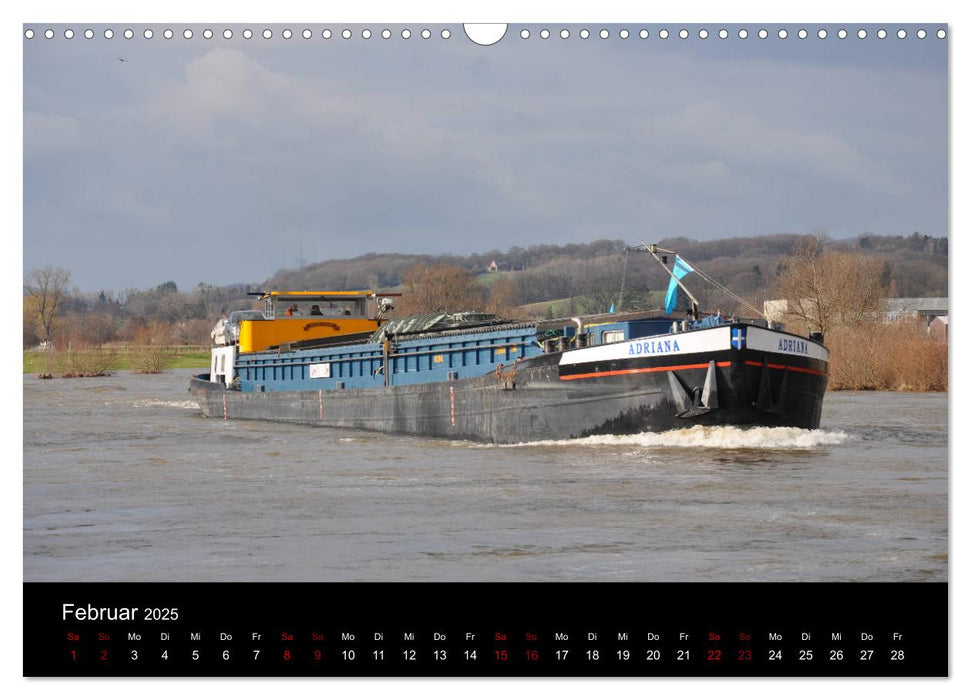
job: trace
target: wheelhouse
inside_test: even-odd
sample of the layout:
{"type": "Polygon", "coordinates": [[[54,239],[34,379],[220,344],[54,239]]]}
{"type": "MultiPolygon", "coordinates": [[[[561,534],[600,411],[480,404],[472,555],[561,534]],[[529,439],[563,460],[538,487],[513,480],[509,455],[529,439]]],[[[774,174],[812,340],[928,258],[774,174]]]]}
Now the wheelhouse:
{"type": "Polygon", "coordinates": [[[372,292],[366,291],[273,291],[263,293],[260,298],[263,306],[262,317],[255,319],[249,318],[240,320],[238,339],[240,353],[260,351],[287,343],[297,343],[331,336],[373,332],[379,327],[378,308],[370,309],[369,304],[375,298],[372,292]]]}

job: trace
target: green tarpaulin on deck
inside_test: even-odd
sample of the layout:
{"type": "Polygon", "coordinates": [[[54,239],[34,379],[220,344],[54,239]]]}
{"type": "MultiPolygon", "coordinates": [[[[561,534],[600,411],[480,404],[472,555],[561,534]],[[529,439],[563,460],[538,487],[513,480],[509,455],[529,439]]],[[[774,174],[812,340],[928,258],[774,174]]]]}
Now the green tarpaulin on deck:
{"type": "Polygon", "coordinates": [[[380,329],[371,336],[370,342],[381,342],[385,337],[403,334],[412,334],[430,332],[436,332],[474,326],[488,325],[496,321],[495,315],[490,313],[476,312],[442,313],[444,312],[413,315],[394,319],[382,325],[380,329]]]}

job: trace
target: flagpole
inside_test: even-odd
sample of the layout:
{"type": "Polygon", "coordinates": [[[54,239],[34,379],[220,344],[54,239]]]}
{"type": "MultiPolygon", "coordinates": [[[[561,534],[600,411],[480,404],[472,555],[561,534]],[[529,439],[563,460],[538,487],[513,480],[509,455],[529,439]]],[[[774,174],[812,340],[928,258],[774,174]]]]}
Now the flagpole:
{"type": "Polygon", "coordinates": [[[650,244],[642,243],[643,248],[652,255],[661,267],[665,269],[690,300],[692,304],[692,314],[695,320],[698,320],[699,314],[699,305],[697,300],[671,269],[667,267],[657,254],[658,252],[675,255],[677,260],[677,254],[673,251],[660,248],[655,244],[650,244]]]}

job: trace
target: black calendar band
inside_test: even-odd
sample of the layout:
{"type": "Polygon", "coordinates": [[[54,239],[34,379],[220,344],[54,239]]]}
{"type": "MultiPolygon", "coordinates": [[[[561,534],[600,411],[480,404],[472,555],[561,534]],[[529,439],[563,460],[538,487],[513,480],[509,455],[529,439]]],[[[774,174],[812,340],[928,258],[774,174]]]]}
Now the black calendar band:
{"type": "Polygon", "coordinates": [[[356,677],[535,676],[713,677],[718,676],[880,676],[939,677],[948,675],[948,587],[946,583],[109,583],[24,583],[24,676],[143,676],[147,677],[306,676],[356,677]]]}

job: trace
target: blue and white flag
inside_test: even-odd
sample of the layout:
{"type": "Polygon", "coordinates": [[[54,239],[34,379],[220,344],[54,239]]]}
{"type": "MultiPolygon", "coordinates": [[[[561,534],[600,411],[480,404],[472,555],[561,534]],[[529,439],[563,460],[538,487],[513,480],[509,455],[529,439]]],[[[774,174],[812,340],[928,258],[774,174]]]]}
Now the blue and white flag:
{"type": "Polygon", "coordinates": [[[677,297],[678,285],[676,280],[679,280],[695,270],[686,262],[675,255],[675,260],[672,271],[673,275],[668,286],[665,302],[665,313],[670,314],[673,312],[677,303],[677,297]]]}
{"type": "Polygon", "coordinates": [[[733,349],[740,350],[745,349],[746,345],[746,335],[744,326],[732,329],[731,338],[731,345],[733,349]]]}

